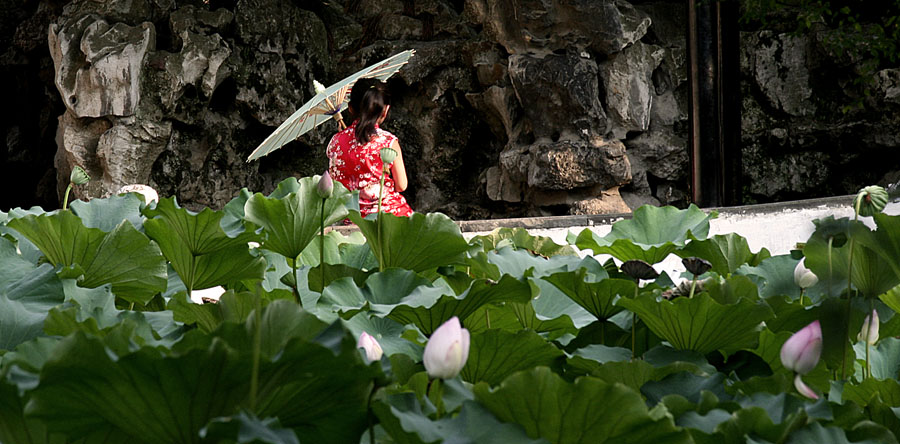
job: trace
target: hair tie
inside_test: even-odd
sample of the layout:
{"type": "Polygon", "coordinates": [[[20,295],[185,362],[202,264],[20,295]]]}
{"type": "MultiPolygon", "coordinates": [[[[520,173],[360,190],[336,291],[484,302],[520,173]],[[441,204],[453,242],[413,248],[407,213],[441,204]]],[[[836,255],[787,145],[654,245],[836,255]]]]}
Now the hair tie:
{"type": "Polygon", "coordinates": [[[374,89],[375,87],[374,83],[373,85],[371,85],[370,84],[369,89],[374,89]]]}

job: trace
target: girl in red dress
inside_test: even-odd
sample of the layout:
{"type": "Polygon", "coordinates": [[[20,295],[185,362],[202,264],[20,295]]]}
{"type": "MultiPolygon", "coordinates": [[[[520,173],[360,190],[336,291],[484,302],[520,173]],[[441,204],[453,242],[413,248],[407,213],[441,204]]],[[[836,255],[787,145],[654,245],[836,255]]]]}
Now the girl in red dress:
{"type": "Polygon", "coordinates": [[[380,152],[382,148],[389,147],[396,151],[397,155],[390,167],[390,174],[385,177],[382,193],[382,211],[399,216],[409,216],[413,211],[400,192],[405,190],[408,184],[402,154],[397,137],[379,127],[386,117],[390,108],[390,97],[384,83],[374,79],[364,79],[357,82],[351,90],[349,108],[355,119],[349,127],[333,136],[326,150],[329,161],[329,172],[333,179],[338,180],[350,191],[359,190],[360,211],[362,216],[377,212],[380,182],[383,172],[380,152]]]}

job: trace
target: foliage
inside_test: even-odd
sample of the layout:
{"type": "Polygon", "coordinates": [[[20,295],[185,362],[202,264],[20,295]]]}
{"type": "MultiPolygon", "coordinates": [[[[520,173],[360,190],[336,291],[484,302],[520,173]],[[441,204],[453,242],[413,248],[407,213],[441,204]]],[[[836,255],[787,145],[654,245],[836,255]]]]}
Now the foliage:
{"type": "Polygon", "coordinates": [[[874,229],[848,219],[822,219],[803,249],[808,267],[820,276],[820,283],[802,291],[792,280],[798,258],[750,251],[747,240],[736,234],[708,235],[710,215],[699,209],[643,208],[602,237],[589,230],[572,236],[566,246],[521,230],[502,229],[466,240],[453,221],[440,214],[417,214],[410,218],[383,216],[382,225],[359,216],[350,193],[336,185],[334,194],[323,201],[316,193],[316,179],[286,179],[269,197],[244,190],[222,210],[188,211],[169,198],[147,206],[131,195],[76,203],[61,212],[16,209],[0,215],[0,442],[5,443],[511,443],[591,443],[896,442],[900,423],[900,340],[893,338],[900,330],[900,216],[874,215],[874,229]],[[421,362],[428,335],[455,316],[470,333],[469,354],[458,378],[430,380],[421,362]],[[793,374],[780,363],[779,350],[792,333],[818,319],[823,329],[823,358],[803,379],[824,398],[810,401],[794,391],[793,374]],[[654,263],[670,258],[700,257],[711,265],[690,293],[668,275],[645,281],[629,279],[616,265],[634,258],[654,263]],[[864,318],[874,307],[879,313],[883,338],[874,346],[853,342],[864,318]],[[319,240],[318,221],[336,222],[348,216],[358,223],[361,231],[348,237],[334,231],[319,240]],[[379,342],[385,356],[373,363],[355,344],[363,331],[379,342]],[[223,286],[218,303],[195,304],[189,297],[193,290],[223,286]],[[590,253],[617,258],[601,264],[590,253]]]}

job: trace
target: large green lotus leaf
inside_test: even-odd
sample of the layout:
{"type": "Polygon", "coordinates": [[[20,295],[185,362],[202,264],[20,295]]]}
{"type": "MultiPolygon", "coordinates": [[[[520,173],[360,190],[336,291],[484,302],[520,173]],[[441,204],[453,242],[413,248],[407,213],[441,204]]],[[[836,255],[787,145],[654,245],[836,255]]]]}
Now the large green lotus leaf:
{"type": "Polygon", "coordinates": [[[282,197],[267,197],[258,192],[248,199],[244,208],[244,216],[246,220],[263,227],[264,235],[263,248],[269,249],[291,259],[296,259],[319,232],[321,228],[324,207],[324,225],[329,226],[344,219],[348,215],[346,205],[350,198],[350,193],[339,182],[335,182],[332,198],[324,199],[318,196],[317,187],[319,176],[301,178],[298,190],[282,197]]]}
{"type": "Polygon", "coordinates": [[[551,283],[542,279],[532,279],[530,283],[532,287],[537,287],[538,291],[538,295],[532,299],[531,304],[538,319],[549,321],[565,317],[569,319],[574,327],[580,329],[594,322],[596,318],[581,306],[566,295],[551,283]]]}
{"type": "Polygon", "coordinates": [[[578,330],[573,321],[569,316],[564,314],[558,317],[549,319],[539,315],[534,306],[530,301],[525,303],[509,303],[504,306],[512,310],[522,327],[528,329],[541,333],[546,333],[549,339],[556,339],[565,334],[577,334],[578,330]]]}
{"type": "Polygon", "coordinates": [[[694,364],[682,361],[678,361],[659,366],[652,365],[645,360],[631,360],[631,349],[606,347],[596,344],[578,350],[568,360],[569,365],[597,378],[609,383],[621,383],[638,392],[645,383],[652,381],[658,381],[673,373],[688,372],[705,375],[705,373],[701,368],[694,364]]]}
{"type": "Polygon", "coordinates": [[[531,235],[525,228],[498,228],[486,235],[475,236],[470,240],[470,244],[475,244],[480,242],[485,252],[493,250],[499,250],[506,246],[510,246],[516,249],[523,249],[527,250],[533,254],[548,257],[559,255],[568,255],[572,256],[576,255],[575,250],[569,245],[561,245],[557,244],[549,237],[531,235]]]}
{"type": "Polygon", "coordinates": [[[191,301],[185,292],[180,292],[173,295],[167,304],[167,310],[172,311],[175,321],[191,325],[196,325],[202,331],[208,333],[214,331],[223,322],[240,322],[246,319],[248,314],[255,308],[255,296],[249,293],[236,294],[233,290],[229,290],[221,295],[218,303],[197,304],[191,301]]]}
{"type": "Polygon", "coordinates": [[[341,258],[339,248],[340,244],[344,239],[343,235],[336,231],[331,231],[323,237],[317,234],[314,238],[301,253],[298,259],[299,264],[307,265],[313,267],[318,266],[320,261],[320,251],[322,251],[320,244],[324,242],[324,260],[326,264],[334,264],[341,263],[341,258]]]}
{"type": "Polygon", "coordinates": [[[109,232],[116,228],[124,219],[128,221],[137,229],[143,232],[143,217],[140,211],[143,203],[136,193],[127,193],[127,194],[100,199],[93,199],[87,202],[79,200],[72,202],[70,206],[72,212],[80,218],[85,226],[91,228],[97,228],[105,232],[109,232]]]}
{"type": "Polygon", "coordinates": [[[35,372],[39,371],[43,364],[51,355],[58,340],[53,338],[38,338],[19,345],[15,351],[7,353],[0,358],[0,442],[9,443],[40,444],[62,444],[66,442],[63,435],[51,436],[44,424],[37,420],[24,417],[24,409],[27,399],[26,390],[37,384],[38,378],[35,372]]]}
{"type": "Polygon", "coordinates": [[[878,213],[873,216],[877,228],[873,231],[857,226],[851,227],[851,233],[858,241],[874,251],[891,267],[895,278],[900,280],[900,216],[893,216],[882,213],[878,213]]]}
{"type": "MultiPolygon", "coordinates": [[[[889,337],[881,339],[874,347],[869,346],[869,363],[872,377],[876,379],[897,379],[900,375],[900,339],[889,337]]],[[[865,364],[866,351],[865,342],[857,342],[854,346],[858,367],[865,364]]]]}
{"type": "Polygon", "coordinates": [[[225,442],[237,444],[299,444],[296,434],[288,429],[281,428],[279,421],[275,418],[260,419],[251,413],[242,410],[238,414],[226,417],[215,418],[205,427],[200,432],[200,437],[215,442],[225,442]]]}
{"type": "Polygon", "coordinates": [[[755,301],[759,301],[758,287],[746,276],[735,275],[722,280],[712,280],[705,285],[705,290],[710,297],[717,302],[724,305],[729,305],[742,300],[755,301]]]}
{"type": "Polygon", "coordinates": [[[43,255],[39,249],[26,237],[17,231],[10,228],[7,225],[10,220],[30,215],[38,216],[47,213],[40,207],[35,206],[28,210],[20,208],[15,208],[6,213],[0,212],[0,237],[5,237],[15,242],[23,257],[30,262],[34,264],[39,264],[43,259],[43,255]]]}
{"type": "Polygon", "coordinates": [[[400,353],[408,356],[417,361],[422,360],[423,347],[405,338],[404,333],[410,328],[391,319],[371,316],[366,313],[359,313],[350,319],[342,322],[349,331],[357,338],[364,332],[375,338],[383,349],[385,355],[389,356],[400,353]]]}
{"type": "Polygon", "coordinates": [[[827,427],[815,422],[808,425],[802,429],[792,433],[786,443],[789,444],[820,444],[824,443],[835,444],[876,444],[883,443],[884,441],[873,439],[858,440],[850,441],[847,437],[847,432],[843,429],[831,426],[827,427]]]}
{"type": "Polygon", "coordinates": [[[690,436],[685,431],[677,429],[671,419],[664,416],[651,416],[644,401],[638,393],[620,384],[610,384],[592,377],[583,377],[570,384],[546,367],[537,367],[511,375],[492,391],[487,383],[480,383],[474,387],[476,399],[502,421],[516,423],[523,427],[529,437],[536,438],[540,437],[557,444],[583,443],[588,444],[629,442],[678,443],[690,443],[690,436]]]}
{"type": "Polygon", "coordinates": [[[704,240],[693,240],[675,252],[679,256],[683,258],[692,257],[700,257],[710,262],[712,266],[712,271],[722,276],[727,276],[733,273],[741,266],[745,264],[752,266],[758,265],[761,261],[770,256],[769,252],[764,248],[756,253],[752,253],[746,238],[734,233],[722,235],[717,235],[704,240]]]}
{"type": "Polygon", "coordinates": [[[468,359],[461,373],[463,379],[474,384],[480,382],[486,382],[494,387],[501,382],[508,376],[520,370],[526,370],[538,366],[544,366],[551,367],[564,353],[532,331],[524,330],[514,333],[501,330],[489,330],[481,333],[472,333],[468,359]]]}
{"type": "Polygon", "coordinates": [[[208,208],[199,213],[194,213],[177,205],[175,197],[160,200],[154,209],[146,208],[142,211],[148,218],[144,223],[146,233],[158,243],[160,248],[189,291],[237,282],[246,279],[261,279],[265,273],[266,263],[263,257],[251,255],[247,243],[256,240],[257,236],[251,231],[242,231],[231,236],[224,231],[220,224],[224,213],[213,211],[208,208]]]}
{"type": "Polygon", "coordinates": [[[799,261],[793,258],[788,254],[770,257],[765,259],[756,266],[745,264],[739,267],[735,272],[736,274],[760,278],[755,282],[759,289],[759,293],[760,297],[765,298],[782,295],[789,296],[792,300],[800,297],[801,291],[800,287],[794,282],[793,272],[796,266],[799,261]]]}
{"type": "Polygon", "coordinates": [[[597,282],[587,282],[588,271],[584,269],[574,271],[555,273],[542,279],[549,282],[593,315],[600,320],[606,320],[622,310],[620,306],[613,304],[618,297],[630,297],[634,295],[636,285],[632,280],[616,279],[604,279],[597,282]]]}
{"type": "Polygon", "coordinates": [[[65,434],[70,443],[94,433],[115,433],[129,436],[129,442],[166,443],[199,443],[198,430],[213,418],[230,414],[247,393],[251,365],[240,360],[219,341],[207,349],[195,349],[178,356],[165,356],[156,349],[144,348],[124,356],[112,357],[101,340],[77,333],[62,340],[51,358],[43,366],[39,385],[32,392],[25,410],[26,416],[42,421],[49,430],[65,434]]]}
{"type": "Polygon", "coordinates": [[[461,319],[465,319],[484,305],[491,304],[514,303],[527,303],[531,298],[531,289],[527,283],[508,275],[504,275],[498,282],[482,279],[474,280],[466,291],[457,296],[450,291],[444,290],[439,298],[431,306],[417,305],[407,305],[400,302],[390,310],[387,316],[403,324],[415,324],[424,334],[429,335],[443,323],[455,316],[461,319]]]}
{"type": "Polygon", "coordinates": [[[282,351],[260,367],[258,406],[257,414],[261,417],[278,417],[283,427],[292,428],[306,442],[329,444],[356,443],[367,426],[367,405],[373,382],[380,372],[376,373],[376,366],[365,365],[355,346],[356,341],[349,337],[338,327],[339,338],[324,334],[316,339],[323,344],[295,339],[287,344],[282,351]],[[326,347],[329,340],[339,340],[339,345],[326,347]]]}
{"type": "Polygon", "coordinates": [[[21,343],[42,335],[42,326],[50,309],[64,303],[64,294],[61,282],[52,266],[47,264],[36,267],[18,256],[12,243],[4,238],[0,238],[0,267],[3,271],[0,275],[0,350],[11,350],[21,343]]]}
{"type": "Polygon", "coordinates": [[[570,235],[569,241],[582,250],[590,249],[596,254],[609,254],[623,261],[632,260],[642,260],[652,264],[660,262],[690,238],[705,239],[709,230],[709,219],[716,217],[715,213],[707,214],[692,204],[688,209],[682,210],[670,206],[660,207],[645,205],[634,211],[632,219],[619,221],[613,224],[611,232],[606,236],[601,238],[588,229],[584,230],[576,237],[570,235]]]}
{"type": "Polygon", "coordinates": [[[515,332],[524,328],[511,304],[498,305],[484,305],[466,318],[462,320],[462,324],[472,333],[481,332],[492,329],[501,329],[506,331],[515,332]]]}
{"type": "Polygon", "coordinates": [[[704,292],[691,298],[680,298],[657,301],[654,295],[645,293],[635,298],[621,298],[618,303],[639,316],[647,325],[653,333],[666,340],[676,349],[696,351],[703,354],[722,349],[737,350],[752,345],[758,337],[758,328],[760,323],[775,316],[766,303],[742,299],[737,303],[725,305],[718,302],[704,292]]]}
{"type": "Polygon", "coordinates": [[[555,256],[548,258],[537,256],[525,250],[516,250],[506,246],[496,252],[488,252],[486,258],[489,263],[495,265],[500,273],[520,278],[525,277],[542,277],[560,271],[572,271],[582,268],[593,275],[592,279],[599,280],[608,276],[606,272],[594,258],[580,258],[576,256],[555,256]]]}
{"type": "Polygon", "coordinates": [[[890,244],[892,240],[889,235],[874,232],[859,221],[846,221],[846,230],[852,234],[852,239],[839,248],[831,248],[831,261],[829,265],[829,250],[828,243],[829,225],[821,225],[810,237],[803,250],[806,257],[805,265],[822,280],[828,283],[828,276],[831,276],[831,292],[835,295],[846,289],[851,246],[853,247],[852,268],[850,275],[852,284],[866,297],[876,297],[886,292],[900,283],[900,277],[890,259],[879,253],[890,254],[884,247],[872,248],[881,242],[890,244]]]}
{"type": "MultiPolygon", "coordinates": [[[[326,263],[324,266],[324,275],[325,283],[324,287],[326,287],[336,280],[350,276],[356,285],[364,285],[365,281],[373,274],[371,271],[366,271],[342,264],[332,264],[326,263]]],[[[318,266],[309,269],[307,277],[307,285],[310,291],[321,293],[323,291],[322,276],[323,266],[318,266]]]]}
{"type": "Polygon", "coordinates": [[[532,440],[517,426],[500,422],[480,404],[470,401],[465,401],[458,415],[454,417],[445,417],[438,420],[432,420],[424,412],[414,393],[405,393],[386,395],[382,391],[372,407],[382,426],[397,444],[453,443],[508,444],[548,444],[544,439],[532,440]]]}
{"type": "Polygon", "coordinates": [[[55,266],[69,267],[61,273],[67,277],[79,277],[79,284],[90,289],[110,282],[114,292],[125,300],[145,304],[156,294],[166,289],[166,265],[159,248],[129,222],[121,221],[109,234],[97,228],[86,228],[76,215],[68,210],[51,215],[27,216],[10,221],[9,226],[23,234],[43,252],[49,262],[55,266]]]}
{"type": "Polygon", "coordinates": [[[246,188],[242,188],[235,197],[224,206],[223,210],[224,214],[220,222],[220,224],[226,233],[239,233],[244,230],[244,208],[247,201],[253,194],[246,188]]]}
{"type": "Polygon", "coordinates": [[[333,281],[323,292],[321,302],[331,303],[334,311],[340,313],[346,318],[350,318],[361,310],[368,308],[379,316],[383,317],[388,315],[394,307],[401,304],[413,307],[431,307],[441,295],[452,293],[452,290],[441,281],[437,281],[435,286],[430,282],[414,272],[397,268],[393,268],[371,275],[366,279],[364,287],[360,288],[351,278],[344,278],[333,281]]]}
{"type": "Polygon", "coordinates": [[[359,228],[366,238],[369,246],[377,258],[381,254],[384,260],[383,269],[394,267],[420,272],[446,265],[462,264],[469,245],[463,237],[457,224],[441,213],[414,213],[409,217],[401,217],[390,214],[382,214],[380,244],[376,221],[362,218],[359,213],[351,211],[349,217],[359,228]]]}

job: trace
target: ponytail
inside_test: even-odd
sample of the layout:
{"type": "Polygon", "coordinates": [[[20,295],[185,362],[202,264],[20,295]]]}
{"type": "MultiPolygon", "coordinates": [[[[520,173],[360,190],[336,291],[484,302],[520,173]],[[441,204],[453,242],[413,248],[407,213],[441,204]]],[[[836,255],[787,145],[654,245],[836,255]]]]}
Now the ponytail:
{"type": "Polygon", "coordinates": [[[390,95],[386,88],[386,84],[375,79],[362,79],[355,84],[351,91],[350,104],[350,108],[358,122],[355,131],[355,136],[359,144],[363,145],[369,142],[375,134],[375,126],[387,106],[390,105],[390,95]]]}

